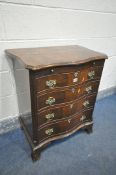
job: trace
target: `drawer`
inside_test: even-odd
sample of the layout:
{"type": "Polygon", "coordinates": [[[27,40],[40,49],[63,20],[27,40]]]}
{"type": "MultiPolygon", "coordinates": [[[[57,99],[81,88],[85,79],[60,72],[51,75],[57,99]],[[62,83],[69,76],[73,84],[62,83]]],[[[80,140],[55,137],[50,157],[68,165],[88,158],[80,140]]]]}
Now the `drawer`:
{"type": "Polygon", "coordinates": [[[92,115],[93,109],[88,109],[86,110],[81,112],[77,115],[72,116],[64,120],[59,121],[55,123],[50,124],[40,129],[39,130],[38,132],[39,142],[41,142],[49,138],[50,138],[60,135],[65,134],[72,131],[77,128],[77,127],[83,123],[87,122],[92,120],[92,115]]]}
{"type": "Polygon", "coordinates": [[[50,75],[44,77],[38,78],[36,80],[36,91],[38,92],[44,90],[52,90],[52,89],[61,87],[68,86],[72,85],[77,84],[79,83],[80,71],[76,70],[78,71],[73,72],[65,73],[50,75]]]}
{"type": "Polygon", "coordinates": [[[98,79],[102,78],[101,77],[101,73],[102,74],[103,67],[97,67],[99,66],[95,67],[90,67],[87,69],[81,71],[80,74],[80,78],[79,76],[80,80],[79,78],[80,82],[81,83],[91,80],[98,79]]]}
{"type": "Polygon", "coordinates": [[[81,96],[83,96],[89,94],[93,94],[91,93],[97,92],[97,90],[99,85],[99,81],[91,81],[87,83],[85,83],[85,84],[71,87],[58,91],[59,90],[55,90],[51,92],[50,92],[40,95],[37,96],[37,110],[39,110],[43,108],[58,104],[64,103],[76,100],[77,99],[81,96]]]}
{"type": "Polygon", "coordinates": [[[57,120],[62,120],[64,118],[68,118],[68,117],[77,113],[79,112],[77,111],[85,110],[94,106],[95,101],[96,97],[96,94],[92,95],[90,95],[75,101],[74,101],[70,104],[58,107],[56,107],[46,110],[37,113],[38,119],[38,126],[41,127],[57,120]]]}
{"type": "Polygon", "coordinates": [[[104,58],[102,61],[101,59],[99,60],[90,61],[90,62],[77,65],[69,65],[52,67],[41,69],[41,71],[36,71],[35,69],[34,74],[36,78],[45,76],[50,75],[62,73],[74,72],[77,71],[78,68],[80,70],[83,66],[83,68],[87,68],[92,67],[99,66],[103,67],[104,63],[104,58]]]}
{"type": "Polygon", "coordinates": [[[46,90],[50,90],[50,91],[56,88],[60,88],[68,86],[73,86],[73,85],[82,83],[92,79],[100,79],[103,67],[99,66],[87,67],[88,66],[83,66],[79,68],[77,67],[78,68],[74,71],[73,69],[73,72],[61,73],[50,75],[40,77],[36,77],[35,80],[35,91],[38,92],[44,91],[46,90]]]}

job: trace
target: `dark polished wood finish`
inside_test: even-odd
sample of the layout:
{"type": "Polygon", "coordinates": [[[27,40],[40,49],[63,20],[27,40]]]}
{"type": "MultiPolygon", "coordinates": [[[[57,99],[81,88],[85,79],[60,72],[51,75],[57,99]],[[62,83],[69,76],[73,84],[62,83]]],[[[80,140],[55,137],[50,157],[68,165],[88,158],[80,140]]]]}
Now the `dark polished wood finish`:
{"type": "Polygon", "coordinates": [[[48,108],[49,106],[49,104],[46,104],[46,102],[49,98],[50,97],[56,98],[55,99],[54,105],[65,103],[71,102],[77,99],[78,99],[84,95],[87,95],[88,94],[87,90],[86,92],[86,88],[90,87],[91,85],[92,90],[91,91],[91,92],[90,91],[89,94],[96,91],[97,89],[99,84],[99,80],[98,82],[91,83],[90,85],[90,86],[88,85],[80,86],[77,87],[77,86],[66,88],[68,89],[59,90],[55,90],[51,92],[46,93],[38,96],[37,94],[37,110],[43,109],[42,110],[45,108],[48,108]]]}
{"type": "Polygon", "coordinates": [[[72,46],[61,46],[37,48],[32,48],[14,49],[9,49],[5,51],[8,55],[14,58],[20,59],[24,63],[26,68],[33,70],[39,70],[45,68],[50,67],[52,68],[53,66],[72,65],[78,64],[85,63],[85,59],[87,63],[88,62],[96,60],[106,59],[107,57],[106,55],[98,52],[93,51],[84,47],[75,45],[70,45],[72,46]]]}
{"type": "Polygon", "coordinates": [[[51,123],[51,121],[61,120],[65,118],[68,118],[73,115],[79,112],[79,111],[87,109],[93,107],[96,96],[96,92],[94,95],[86,96],[84,96],[84,97],[71,102],[71,103],[66,104],[59,106],[54,106],[50,108],[46,109],[48,110],[43,110],[37,113],[38,119],[38,123],[39,127],[41,127],[47,124],[51,123]],[[89,100],[89,104],[88,107],[86,107],[82,104],[88,99],[89,100]],[[54,114],[54,118],[51,117],[51,119],[47,118],[46,116],[50,115],[48,114],[54,114]]]}
{"type": "Polygon", "coordinates": [[[32,149],[32,158],[34,161],[38,159],[43,148],[48,145],[51,141],[63,138],[68,136],[72,134],[80,129],[84,129],[88,133],[92,133],[93,120],[92,116],[101,77],[105,59],[108,57],[105,54],[99,53],[80,46],[59,46],[55,47],[38,48],[18,49],[12,49],[6,50],[6,53],[13,58],[21,59],[25,66],[25,68],[29,69],[30,88],[31,96],[31,104],[32,116],[28,117],[20,117],[21,126],[24,130],[28,140],[32,149]]]}

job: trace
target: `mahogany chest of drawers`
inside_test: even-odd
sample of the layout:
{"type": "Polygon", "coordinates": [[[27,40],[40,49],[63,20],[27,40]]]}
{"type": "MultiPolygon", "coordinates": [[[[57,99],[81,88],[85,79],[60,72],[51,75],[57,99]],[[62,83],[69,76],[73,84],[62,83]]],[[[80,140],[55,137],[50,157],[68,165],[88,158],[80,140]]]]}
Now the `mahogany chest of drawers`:
{"type": "Polygon", "coordinates": [[[22,60],[26,67],[29,71],[30,87],[31,99],[31,110],[32,112],[31,119],[27,117],[20,117],[20,121],[21,125],[24,130],[32,149],[32,159],[36,161],[39,157],[41,150],[48,144],[52,141],[66,137],[72,134],[82,128],[88,133],[92,133],[92,129],[93,121],[92,116],[99,85],[105,59],[108,57],[105,54],[99,53],[80,46],[74,45],[76,46],[62,46],[52,47],[38,48],[16,49],[9,49],[5,51],[10,57],[22,60]]]}

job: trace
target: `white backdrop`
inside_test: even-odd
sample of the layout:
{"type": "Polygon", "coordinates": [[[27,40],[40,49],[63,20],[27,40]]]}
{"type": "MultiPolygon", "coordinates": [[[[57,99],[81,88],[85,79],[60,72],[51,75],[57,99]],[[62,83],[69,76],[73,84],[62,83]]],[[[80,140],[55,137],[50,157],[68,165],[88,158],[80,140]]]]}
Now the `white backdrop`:
{"type": "Polygon", "coordinates": [[[109,60],[106,61],[100,86],[99,91],[116,86],[116,0],[107,0],[103,1],[99,0],[70,0],[13,0],[0,0],[0,119],[4,119],[13,116],[17,116],[21,113],[25,113],[30,111],[30,106],[28,78],[28,71],[24,69],[23,65],[17,61],[13,63],[11,59],[7,58],[4,53],[4,50],[10,48],[32,47],[36,47],[58,45],[62,45],[79,44],[87,47],[94,50],[106,53],[109,57],[109,60]],[[13,69],[15,70],[13,74],[13,69]]]}

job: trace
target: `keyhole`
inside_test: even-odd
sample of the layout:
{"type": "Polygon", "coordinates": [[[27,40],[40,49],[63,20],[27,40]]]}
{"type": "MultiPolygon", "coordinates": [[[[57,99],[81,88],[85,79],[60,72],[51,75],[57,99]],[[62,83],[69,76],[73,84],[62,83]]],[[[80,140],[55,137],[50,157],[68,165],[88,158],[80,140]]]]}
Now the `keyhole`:
{"type": "Polygon", "coordinates": [[[72,88],[72,93],[76,92],[75,91],[75,88],[72,88]]]}

